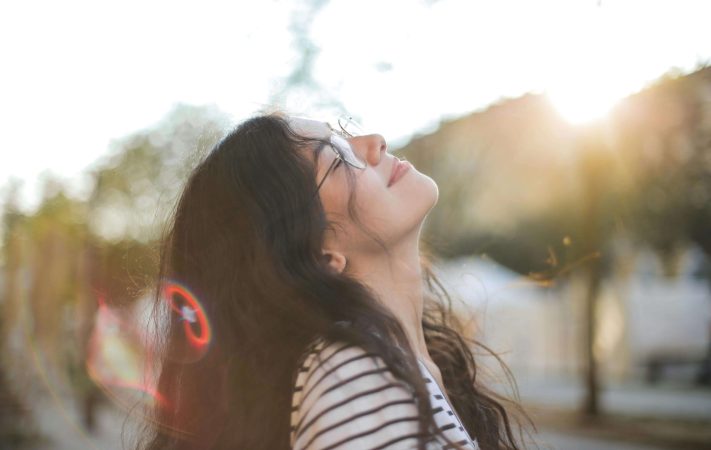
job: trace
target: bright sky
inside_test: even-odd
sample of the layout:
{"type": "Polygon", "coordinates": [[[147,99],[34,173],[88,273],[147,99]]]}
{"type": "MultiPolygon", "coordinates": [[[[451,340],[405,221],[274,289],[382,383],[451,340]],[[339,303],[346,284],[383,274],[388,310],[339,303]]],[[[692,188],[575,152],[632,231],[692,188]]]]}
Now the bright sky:
{"type": "MultiPolygon", "coordinates": [[[[711,1],[668,1],[578,0],[540,1],[406,0],[330,0],[316,15],[309,34],[319,49],[313,68],[313,76],[327,94],[337,99],[369,129],[383,134],[393,145],[403,144],[412,133],[432,130],[442,118],[452,118],[481,108],[502,97],[514,97],[528,91],[548,92],[561,113],[574,122],[603,114],[618,98],[635,91],[674,67],[689,71],[702,61],[711,61],[711,1]]],[[[280,81],[289,74],[298,58],[289,28],[293,13],[307,7],[297,0],[185,1],[56,2],[48,1],[2,2],[0,16],[0,187],[12,176],[25,180],[25,205],[37,204],[36,179],[45,169],[72,181],[78,193],[87,187],[80,174],[107,152],[109,141],[155,124],[178,102],[216,105],[238,121],[267,106],[280,81]]],[[[288,98],[282,108],[319,118],[327,112],[308,91],[288,98]]]]}

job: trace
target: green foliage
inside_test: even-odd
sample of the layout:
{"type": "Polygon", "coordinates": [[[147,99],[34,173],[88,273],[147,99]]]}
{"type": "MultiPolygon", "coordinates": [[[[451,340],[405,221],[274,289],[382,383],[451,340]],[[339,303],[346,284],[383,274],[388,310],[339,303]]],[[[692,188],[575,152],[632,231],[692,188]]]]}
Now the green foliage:
{"type": "Polygon", "coordinates": [[[227,116],[213,107],[198,107],[179,105],[157,126],[131,135],[113,143],[112,155],[91,172],[95,182],[92,195],[88,202],[90,226],[94,233],[110,240],[131,239],[147,242],[158,237],[163,222],[170,211],[191,169],[225,134],[228,123],[227,116]]]}
{"type": "MultiPolygon", "coordinates": [[[[22,342],[26,349],[0,349],[3,362],[12,357],[14,365],[0,364],[0,399],[16,410],[18,419],[9,423],[0,406],[0,440],[22,436],[8,435],[7,431],[19,427],[21,405],[5,381],[5,368],[31,367],[35,362],[23,359],[27,354],[40,354],[48,366],[39,369],[61,375],[52,382],[69,385],[81,404],[90,405],[98,399],[97,388],[86,372],[87,344],[93,325],[99,295],[116,307],[130,307],[143,291],[154,282],[157,275],[157,259],[154,243],[190,170],[224,135],[229,124],[227,116],[215,108],[179,105],[157,125],[114,142],[111,154],[95,166],[91,173],[95,185],[88,201],[70,197],[62,181],[47,175],[43,181],[43,198],[38,208],[32,213],[22,212],[18,205],[21,183],[14,181],[5,186],[2,216],[2,257],[5,280],[0,307],[0,342],[22,342]]],[[[84,417],[87,424],[92,423],[92,417],[84,417]]]]}

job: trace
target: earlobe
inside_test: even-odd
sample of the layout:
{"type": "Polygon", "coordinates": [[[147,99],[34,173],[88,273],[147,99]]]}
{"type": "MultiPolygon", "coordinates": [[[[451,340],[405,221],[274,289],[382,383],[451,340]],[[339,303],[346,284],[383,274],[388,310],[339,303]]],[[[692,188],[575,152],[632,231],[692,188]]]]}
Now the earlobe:
{"type": "Polygon", "coordinates": [[[342,273],[346,266],[347,262],[346,258],[342,253],[338,252],[327,251],[323,251],[323,256],[324,262],[328,265],[330,269],[336,273],[342,273]]]}

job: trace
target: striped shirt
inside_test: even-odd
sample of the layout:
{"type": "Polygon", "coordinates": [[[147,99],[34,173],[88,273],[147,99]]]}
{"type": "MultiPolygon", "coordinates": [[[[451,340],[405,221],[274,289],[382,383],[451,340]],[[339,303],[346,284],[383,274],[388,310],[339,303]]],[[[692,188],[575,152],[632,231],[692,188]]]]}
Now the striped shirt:
{"type": "MultiPolygon", "coordinates": [[[[341,342],[328,343],[322,339],[317,339],[308,349],[296,374],[292,402],[290,443],[293,450],[373,450],[380,449],[395,450],[416,449],[419,432],[418,415],[414,392],[406,383],[396,378],[380,357],[357,346],[341,342]]],[[[476,440],[471,439],[443,392],[423,362],[418,360],[421,373],[429,391],[435,423],[451,441],[457,443],[467,450],[479,450],[476,440]]],[[[439,435],[428,442],[428,450],[452,448],[439,435]]]]}

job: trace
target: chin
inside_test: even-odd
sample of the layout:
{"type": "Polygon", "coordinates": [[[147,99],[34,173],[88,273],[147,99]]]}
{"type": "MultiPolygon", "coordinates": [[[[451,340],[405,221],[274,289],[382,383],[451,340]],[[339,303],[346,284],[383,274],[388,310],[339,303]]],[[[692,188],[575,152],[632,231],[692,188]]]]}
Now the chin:
{"type": "Polygon", "coordinates": [[[416,201],[417,205],[418,215],[423,220],[438,202],[439,194],[438,186],[435,181],[428,177],[423,175],[423,179],[418,182],[416,187],[413,190],[417,192],[412,192],[413,196],[413,201],[416,201]]]}
{"type": "Polygon", "coordinates": [[[438,201],[439,195],[439,191],[437,183],[433,179],[428,176],[424,175],[426,180],[426,184],[427,188],[427,196],[423,192],[423,197],[430,199],[431,203],[430,209],[436,205],[438,201]]]}

